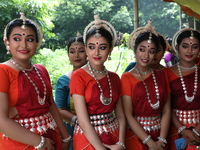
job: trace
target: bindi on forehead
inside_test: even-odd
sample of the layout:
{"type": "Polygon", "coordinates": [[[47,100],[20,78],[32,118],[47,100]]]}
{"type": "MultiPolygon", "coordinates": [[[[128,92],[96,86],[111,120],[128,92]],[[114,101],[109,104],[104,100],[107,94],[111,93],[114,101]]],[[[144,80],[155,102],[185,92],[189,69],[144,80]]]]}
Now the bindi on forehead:
{"type": "Polygon", "coordinates": [[[99,43],[97,40],[95,44],[98,45],[99,43]]]}
{"type": "Polygon", "coordinates": [[[26,36],[26,33],[24,32],[23,31],[22,36],[26,36]]]}
{"type": "Polygon", "coordinates": [[[192,45],[193,43],[193,41],[190,41],[189,44],[192,45]]]}

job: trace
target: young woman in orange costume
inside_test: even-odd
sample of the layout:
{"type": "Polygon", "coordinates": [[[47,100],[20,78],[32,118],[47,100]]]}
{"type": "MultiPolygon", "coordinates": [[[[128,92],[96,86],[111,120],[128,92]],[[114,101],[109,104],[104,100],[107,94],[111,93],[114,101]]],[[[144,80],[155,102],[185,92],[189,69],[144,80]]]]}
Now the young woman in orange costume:
{"type": "Polygon", "coordinates": [[[55,150],[68,149],[70,137],[63,123],[58,110],[53,100],[51,82],[47,71],[44,66],[37,64],[32,64],[31,61],[32,56],[36,53],[36,51],[40,46],[42,42],[42,34],[38,25],[34,22],[26,18],[22,12],[21,14],[21,18],[13,20],[5,27],[4,40],[8,52],[12,55],[11,59],[1,64],[0,65],[0,80],[1,84],[0,89],[0,133],[0,150],[6,150],[10,149],[17,150],[25,149],[30,150],[55,150]],[[62,146],[61,138],[63,138],[63,147],[62,146]]]}
{"type": "Polygon", "coordinates": [[[108,57],[111,53],[115,43],[116,38],[116,34],[115,30],[110,23],[99,19],[97,15],[95,15],[95,21],[91,22],[85,29],[84,34],[84,41],[86,49],[86,53],[88,57],[88,63],[84,66],[73,73],[70,84],[70,91],[73,99],[78,120],[74,130],[74,149],[81,150],[79,149],[90,150],[104,150],[108,149],[115,150],[121,150],[125,149],[125,119],[122,107],[120,96],[120,80],[117,74],[113,72],[109,71],[105,68],[104,64],[108,57]]]}
{"type": "MultiPolygon", "coordinates": [[[[200,96],[200,89],[199,91],[200,83],[200,71],[199,67],[196,63],[196,59],[200,52],[200,32],[191,28],[186,23],[186,27],[178,31],[174,36],[172,42],[172,46],[179,58],[179,62],[174,66],[170,68],[166,68],[165,70],[168,76],[170,84],[171,89],[172,115],[172,124],[170,130],[169,136],[170,142],[170,150],[176,150],[175,140],[183,137],[187,143],[182,142],[183,149],[191,147],[195,147],[200,144],[200,138],[199,140],[200,134],[200,102],[199,104],[200,96]]],[[[180,147],[180,143],[176,145],[180,147]]]]}
{"type": "Polygon", "coordinates": [[[151,28],[150,21],[145,27],[141,27],[133,31],[130,36],[129,43],[129,47],[134,50],[135,57],[137,62],[134,68],[127,72],[123,74],[121,79],[122,85],[122,99],[125,115],[127,119],[128,127],[129,127],[126,133],[126,146],[127,150],[164,150],[167,145],[167,139],[166,141],[169,126],[170,118],[170,91],[168,82],[166,74],[163,70],[155,70],[151,68],[153,61],[158,50],[159,44],[159,39],[156,32],[151,28]]]}

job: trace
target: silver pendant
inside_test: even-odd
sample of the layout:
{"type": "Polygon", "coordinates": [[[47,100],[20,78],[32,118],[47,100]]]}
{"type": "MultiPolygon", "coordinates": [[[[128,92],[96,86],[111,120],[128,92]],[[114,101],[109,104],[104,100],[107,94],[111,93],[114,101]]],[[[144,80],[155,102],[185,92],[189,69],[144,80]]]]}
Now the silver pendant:
{"type": "Polygon", "coordinates": [[[160,101],[158,100],[155,104],[151,104],[150,102],[150,106],[154,109],[158,109],[160,105],[160,101]]]}
{"type": "Polygon", "coordinates": [[[45,98],[41,98],[38,94],[38,102],[40,105],[44,105],[45,103],[46,96],[43,97],[45,98]]]}
{"type": "Polygon", "coordinates": [[[193,101],[194,97],[194,94],[192,97],[188,97],[185,93],[185,98],[187,102],[191,103],[193,101]]]}
{"type": "Polygon", "coordinates": [[[103,94],[102,92],[100,95],[100,100],[103,105],[107,105],[111,104],[112,100],[112,98],[106,98],[103,94]]]}

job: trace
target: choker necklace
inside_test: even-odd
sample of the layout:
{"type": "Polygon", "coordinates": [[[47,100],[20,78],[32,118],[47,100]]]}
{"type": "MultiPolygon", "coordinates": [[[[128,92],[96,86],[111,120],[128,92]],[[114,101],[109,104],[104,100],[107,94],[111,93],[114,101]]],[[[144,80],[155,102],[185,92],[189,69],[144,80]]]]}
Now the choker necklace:
{"type": "Polygon", "coordinates": [[[196,68],[196,64],[192,67],[188,68],[181,66],[179,62],[177,63],[181,69],[190,70],[192,70],[196,68]]]}
{"type": "Polygon", "coordinates": [[[92,71],[98,73],[102,74],[105,73],[106,73],[106,71],[105,66],[103,71],[99,71],[95,69],[92,68],[92,71]]]}
{"type": "Polygon", "coordinates": [[[44,105],[45,103],[46,96],[47,92],[46,86],[39,72],[36,67],[35,68],[31,63],[31,67],[30,69],[26,69],[24,68],[12,59],[9,60],[9,61],[22,71],[28,79],[33,86],[36,92],[38,98],[38,102],[40,105],[44,105]],[[44,88],[44,96],[42,99],[39,95],[40,91],[39,93],[38,88],[31,78],[30,78],[26,72],[27,71],[32,71],[33,69],[33,67],[36,71],[36,72],[42,83],[44,88]]]}
{"type": "Polygon", "coordinates": [[[134,68],[136,71],[140,76],[142,80],[144,86],[146,90],[147,96],[148,101],[150,105],[154,110],[159,108],[160,104],[159,97],[160,99],[160,96],[158,86],[156,81],[156,77],[152,69],[150,67],[150,72],[152,72],[152,73],[154,84],[156,95],[157,102],[154,104],[152,104],[152,103],[149,96],[150,96],[150,94],[148,90],[148,88],[142,77],[141,72],[136,68],[134,68]]]}
{"type": "Polygon", "coordinates": [[[108,72],[105,68],[105,72],[107,76],[108,80],[109,87],[110,91],[110,98],[106,98],[103,93],[103,90],[96,76],[95,75],[93,70],[91,66],[89,60],[87,64],[90,72],[96,81],[100,90],[101,94],[100,95],[100,100],[103,105],[107,105],[111,104],[112,100],[112,87],[109,76],[108,72]]]}
{"type": "Polygon", "coordinates": [[[135,69],[136,71],[141,74],[147,74],[151,72],[151,67],[148,71],[144,72],[140,71],[136,68],[135,69]]]}
{"type": "Polygon", "coordinates": [[[196,64],[195,63],[195,68],[194,66],[195,70],[194,84],[194,88],[193,95],[192,97],[188,97],[187,94],[186,86],[184,80],[182,76],[182,73],[180,68],[181,68],[179,64],[179,62],[177,65],[180,78],[182,86],[185,96],[185,100],[189,103],[191,103],[193,101],[194,97],[196,94],[198,86],[197,87],[198,81],[198,68],[196,64]]]}

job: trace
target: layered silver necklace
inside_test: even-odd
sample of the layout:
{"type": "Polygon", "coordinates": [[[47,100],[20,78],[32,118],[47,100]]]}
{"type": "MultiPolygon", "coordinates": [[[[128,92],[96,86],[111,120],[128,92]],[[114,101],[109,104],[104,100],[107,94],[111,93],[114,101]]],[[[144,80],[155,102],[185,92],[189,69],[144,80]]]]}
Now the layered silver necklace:
{"type": "Polygon", "coordinates": [[[104,67],[104,70],[106,74],[108,81],[110,92],[110,98],[106,98],[103,93],[103,90],[95,74],[94,73],[94,69],[92,69],[92,68],[89,61],[88,62],[87,64],[90,72],[96,81],[100,90],[101,94],[100,95],[100,100],[103,105],[107,105],[111,104],[112,100],[112,87],[109,76],[108,72],[104,67]]]}
{"type": "Polygon", "coordinates": [[[10,59],[10,62],[13,64],[23,72],[33,86],[36,92],[38,98],[38,102],[40,105],[44,105],[45,103],[47,91],[47,89],[43,79],[42,78],[39,72],[36,67],[34,67],[31,63],[31,67],[30,69],[26,69],[24,68],[12,59],[10,59]],[[44,89],[44,96],[42,99],[39,94],[40,93],[37,86],[36,85],[33,81],[29,76],[27,72],[25,71],[32,71],[33,69],[34,68],[43,85],[44,89]]]}
{"type": "Polygon", "coordinates": [[[191,68],[193,69],[187,68],[180,66],[179,62],[177,65],[180,78],[180,79],[182,86],[185,96],[185,100],[189,103],[191,103],[193,101],[194,97],[196,94],[198,86],[197,87],[198,81],[198,68],[196,64],[192,67],[191,68]],[[184,80],[182,76],[181,68],[183,69],[190,70],[195,69],[194,85],[194,87],[193,96],[189,97],[188,97],[187,93],[188,93],[186,89],[186,86],[184,80]]]}
{"type": "Polygon", "coordinates": [[[156,77],[152,69],[150,69],[150,72],[152,72],[152,75],[154,83],[155,90],[156,94],[156,98],[157,102],[154,104],[152,104],[152,102],[150,98],[150,94],[148,90],[148,88],[142,77],[141,73],[136,67],[134,68],[136,71],[140,76],[144,86],[146,90],[147,98],[150,105],[153,109],[158,109],[160,107],[160,103],[159,98],[160,100],[160,95],[158,87],[156,80],[156,77]]]}

